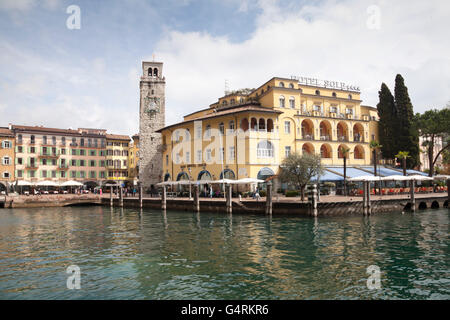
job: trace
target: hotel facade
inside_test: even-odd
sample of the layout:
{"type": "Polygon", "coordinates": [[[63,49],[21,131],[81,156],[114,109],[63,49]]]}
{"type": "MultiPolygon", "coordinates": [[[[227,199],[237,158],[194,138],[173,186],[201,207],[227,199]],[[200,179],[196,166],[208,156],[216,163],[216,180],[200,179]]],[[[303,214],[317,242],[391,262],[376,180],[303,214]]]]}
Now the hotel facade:
{"type": "Polygon", "coordinates": [[[82,128],[76,129],[62,129],[37,126],[11,125],[7,128],[0,128],[0,139],[1,143],[0,154],[0,183],[3,182],[3,187],[14,183],[18,180],[25,180],[31,182],[37,182],[48,180],[59,182],[70,180],[80,181],[89,187],[100,186],[108,182],[114,183],[129,184],[128,173],[128,151],[130,138],[128,136],[108,134],[106,130],[82,128]]]}
{"type": "Polygon", "coordinates": [[[15,145],[14,136],[13,132],[8,128],[0,127],[0,184],[1,184],[0,188],[6,186],[8,182],[14,181],[15,177],[14,165],[15,161],[15,154],[14,149],[15,145]]]}
{"type": "Polygon", "coordinates": [[[311,79],[274,77],[256,89],[246,89],[228,93],[206,108],[185,116],[183,121],[158,130],[162,135],[163,159],[163,180],[203,180],[227,178],[234,179],[249,178],[265,178],[278,175],[283,159],[292,152],[320,154],[323,165],[330,167],[343,167],[343,148],[351,149],[347,159],[347,166],[369,166],[372,162],[369,144],[371,140],[378,140],[378,114],[376,108],[362,105],[359,88],[311,79]]]}

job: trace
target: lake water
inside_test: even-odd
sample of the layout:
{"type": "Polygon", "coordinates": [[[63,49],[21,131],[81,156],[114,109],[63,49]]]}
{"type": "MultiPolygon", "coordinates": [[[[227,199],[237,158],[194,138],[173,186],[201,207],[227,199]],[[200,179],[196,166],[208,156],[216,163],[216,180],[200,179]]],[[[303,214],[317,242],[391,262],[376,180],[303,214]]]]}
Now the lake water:
{"type": "Polygon", "coordinates": [[[450,299],[449,210],[420,211],[414,214],[391,213],[368,217],[306,218],[248,215],[232,215],[212,213],[167,212],[99,207],[75,207],[69,208],[21,209],[0,209],[0,299],[450,299]],[[66,267],[76,265],[81,269],[80,290],[68,290],[66,267]],[[367,269],[371,264],[380,267],[381,289],[369,290],[367,286],[367,269]]]}

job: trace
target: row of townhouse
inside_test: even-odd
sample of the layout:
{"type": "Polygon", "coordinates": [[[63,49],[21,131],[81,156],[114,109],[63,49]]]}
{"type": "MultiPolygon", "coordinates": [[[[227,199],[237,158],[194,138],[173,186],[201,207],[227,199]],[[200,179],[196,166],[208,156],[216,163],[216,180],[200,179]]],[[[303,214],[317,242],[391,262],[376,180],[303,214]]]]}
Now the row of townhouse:
{"type": "Polygon", "coordinates": [[[83,183],[90,187],[99,186],[109,182],[127,184],[134,184],[137,179],[137,171],[135,166],[130,168],[130,163],[136,163],[138,154],[138,136],[134,136],[132,141],[129,136],[124,135],[108,134],[106,130],[82,128],[75,129],[61,129],[36,126],[10,125],[6,128],[0,128],[0,164],[0,189],[19,180],[34,182],[49,180],[60,182],[71,180],[75,180],[83,183]]]}

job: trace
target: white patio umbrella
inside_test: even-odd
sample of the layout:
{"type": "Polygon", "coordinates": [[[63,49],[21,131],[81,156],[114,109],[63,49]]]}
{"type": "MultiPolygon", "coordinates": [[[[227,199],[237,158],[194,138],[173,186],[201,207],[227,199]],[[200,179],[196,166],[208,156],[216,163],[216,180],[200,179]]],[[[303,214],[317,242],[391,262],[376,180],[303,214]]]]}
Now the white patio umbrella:
{"type": "Polygon", "coordinates": [[[250,184],[263,183],[266,181],[264,180],[253,178],[244,178],[235,181],[235,184],[250,184]]]}
{"type": "Polygon", "coordinates": [[[387,176],[380,179],[383,181],[407,181],[414,180],[410,177],[412,176],[395,175],[389,175],[391,176],[387,176]]]}
{"type": "Polygon", "coordinates": [[[78,182],[73,180],[70,180],[60,184],[60,186],[64,187],[67,186],[83,186],[83,183],[78,182]]]}
{"type": "Polygon", "coordinates": [[[410,175],[412,176],[408,176],[413,180],[420,181],[431,181],[435,179],[432,178],[420,175],[410,175]]]}
{"type": "Polygon", "coordinates": [[[368,175],[364,175],[366,176],[362,176],[354,177],[347,180],[351,182],[355,182],[362,181],[360,182],[369,181],[381,181],[382,178],[378,176],[368,175]]]}
{"type": "Polygon", "coordinates": [[[237,181],[236,180],[226,179],[222,179],[218,180],[210,181],[211,184],[233,184],[237,181]]]}
{"type": "Polygon", "coordinates": [[[36,183],[35,186],[48,186],[57,187],[61,186],[56,182],[52,181],[43,181],[36,183]]]}
{"type": "Polygon", "coordinates": [[[31,186],[34,184],[32,183],[27,181],[21,180],[20,179],[17,183],[17,186],[31,186]]]}

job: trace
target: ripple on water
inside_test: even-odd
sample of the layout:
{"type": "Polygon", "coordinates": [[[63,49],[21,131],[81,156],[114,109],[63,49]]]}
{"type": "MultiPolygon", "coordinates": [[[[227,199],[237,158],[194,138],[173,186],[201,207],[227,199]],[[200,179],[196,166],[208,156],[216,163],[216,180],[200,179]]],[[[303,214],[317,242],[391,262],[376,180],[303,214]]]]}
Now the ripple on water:
{"type": "Polygon", "coordinates": [[[450,264],[448,252],[449,210],[422,211],[413,215],[392,213],[369,217],[348,217],[312,219],[291,217],[271,217],[248,215],[194,214],[183,212],[138,211],[131,209],[120,210],[99,207],[51,208],[44,210],[0,209],[0,298],[9,299],[333,299],[450,299],[450,264]],[[77,264],[81,270],[81,290],[68,290],[66,267],[77,264]],[[381,290],[367,290],[367,267],[371,265],[378,265],[381,271],[381,290]]]}

